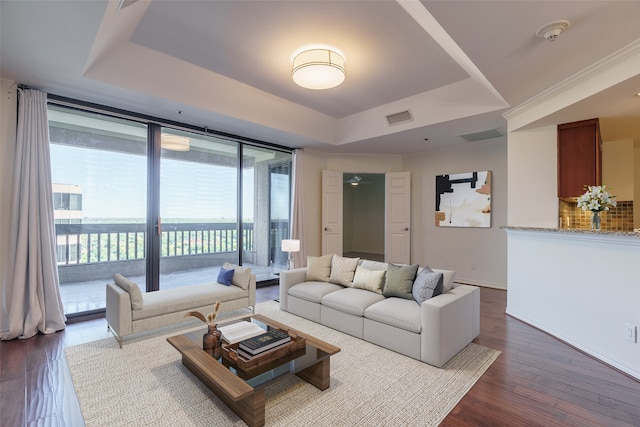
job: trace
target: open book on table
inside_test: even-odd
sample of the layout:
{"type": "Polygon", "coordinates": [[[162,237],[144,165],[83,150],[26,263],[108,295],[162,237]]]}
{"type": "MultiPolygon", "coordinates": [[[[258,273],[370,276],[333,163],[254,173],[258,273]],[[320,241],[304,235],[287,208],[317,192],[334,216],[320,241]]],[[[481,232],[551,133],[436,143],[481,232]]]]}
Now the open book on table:
{"type": "Polygon", "coordinates": [[[218,328],[222,335],[222,339],[230,345],[261,334],[266,331],[257,324],[247,321],[242,321],[218,328]]]}

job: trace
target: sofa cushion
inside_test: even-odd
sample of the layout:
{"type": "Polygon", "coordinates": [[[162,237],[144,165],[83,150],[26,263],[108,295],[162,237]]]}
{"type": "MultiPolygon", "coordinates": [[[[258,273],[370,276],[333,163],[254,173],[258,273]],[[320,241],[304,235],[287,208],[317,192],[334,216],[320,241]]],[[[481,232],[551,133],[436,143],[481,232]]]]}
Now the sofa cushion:
{"type": "Polygon", "coordinates": [[[359,258],[350,258],[344,257],[334,254],[332,258],[330,276],[329,282],[349,287],[353,287],[354,274],[359,262],[359,258]]]}
{"type": "Polygon", "coordinates": [[[248,289],[250,284],[252,272],[251,268],[247,267],[243,267],[233,264],[226,262],[223,264],[223,268],[230,270],[234,270],[234,272],[232,280],[232,284],[246,290],[248,289]]]}
{"type": "MultiPolygon", "coordinates": [[[[161,291],[145,293],[144,298],[144,305],[143,309],[132,313],[133,321],[187,310],[191,310],[197,307],[209,306],[213,307],[217,300],[222,303],[242,298],[248,296],[248,291],[235,286],[227,286],[215,283],[205,284],[175,288],[165,289],[161,291]]],[[[210,313],[201,313],[206,316],[210,313]]]]}
{"type": "Polygon", "coordinates": [[[421,307],[412,300],[397,298],[388,298],[370,306],[363,312],[365,318],[416,333],[421,333],[421,307]]]}
{"type": "Polygon", "coordinates": [[[435,272],[428,267],[425,267],[419,271],[413,284],[412,293],[414,299],[419,304],[433,297],[441,294],[443,289],[443,274],[435,272]]]}
{"type": "Polygon", "coordinates": [[[330,278],[331,270],[331,263],[333,255],[327,255],[318,257],[308,256],[307,259],[307,272],[306,281],[318,281],[329,282],[330,278]]]}
{"type": "Polygon", "coordinates": [[[133,310],[141,310],[143,307],[143,299],[142,294],[137,284],[129,280],[120,274],[118,273],[114,275],[114,281],[117,285],[128,293],[131,301],[131,306],[133,310]]]}
{"type": "Polygon", "coordinates": [[[388,265],[383,293],[384,297],[396,297],[413,300],[412,289],[414,280],[419,266],[416,264],[408,266],[400,266],[390,263],[388,265]]]}
{"type": "Polygon", "coordinates": [[[331,283],[318,281],[309,281],[294,285],[288,289],[288,295],[312,302],[317,303],[321,302],[322,297],[330,293],[344,289],[343,286],[331,283]]]}
{"type": "Polygon", "coordinates": [[[345,289],[330,293],[322,297],[321,304],[339,311],[345,313],[357,316],[363,316],[364,310],[371,305],[383,300],[385,300],[383,296],[379,294],[365,290],[352,288],[343,288],[345,289]]]}
{"type": "Polygon", "coordinates": [[[371,270],[360,265],[356,269],[353,281],[353,288],[368,290],[382,295],[382,291],[385,281],[386,270],[371,270]]]}
{"type": "Polygon", "coordinates": [[[221,267],[218,274],[217,279],[217,283],[222,284],[227,286],[231,286],[234,273],[234,269],[226,269],[223,267],[221,267]]]}

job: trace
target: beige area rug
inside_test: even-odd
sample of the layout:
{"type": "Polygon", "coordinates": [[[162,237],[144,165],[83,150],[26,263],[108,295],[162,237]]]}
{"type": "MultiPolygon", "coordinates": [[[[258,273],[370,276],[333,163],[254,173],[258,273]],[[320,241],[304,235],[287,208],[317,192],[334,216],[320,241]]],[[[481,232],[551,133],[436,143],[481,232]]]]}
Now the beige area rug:
{"type": "MultiPolygon", "coordinates": [[[[501,353],[472,343],[440,369],[279,310],[278,302],[272,301],[258,304],[255,311],[341,347],[342,351],[331,358],[331,388],[323,392],[293,375],[266,387],[266,426],[347,426],[396,425],[437,426],[501,353]]],[[[87,426],[241,426],[245,423],[211,392],[182,364],[180,355],[166,340],[167,336],[176,335],[177,330],[168,334],[130,341],[120,350],[115,339],[101,340],[67,348],[65,352],[84,418],[87,426]]]]}

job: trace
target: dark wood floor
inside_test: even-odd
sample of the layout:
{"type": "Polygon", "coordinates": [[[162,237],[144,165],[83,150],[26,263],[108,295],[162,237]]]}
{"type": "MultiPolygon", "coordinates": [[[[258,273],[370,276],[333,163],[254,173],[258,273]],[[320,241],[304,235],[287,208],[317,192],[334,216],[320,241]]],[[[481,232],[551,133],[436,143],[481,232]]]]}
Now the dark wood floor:
{"type": "MultiPolygon", "coordinates": [[[[476,343],[503,351],[499,357],[443,422],[445,426],[640,426],[640,383],[548,335],[505,314],[506,291],[481,288],[481,331],[476,343]]],[[[0,342],[0,426],[84,426],[62,348],[105,336],[106,328],[104,318],[91,321],[68,325],[67,330],[51,335],[40,335],[31,339],[0,342]]],[[[278,298],[278,286],[258,289],[258,302],[278,298]]]]}

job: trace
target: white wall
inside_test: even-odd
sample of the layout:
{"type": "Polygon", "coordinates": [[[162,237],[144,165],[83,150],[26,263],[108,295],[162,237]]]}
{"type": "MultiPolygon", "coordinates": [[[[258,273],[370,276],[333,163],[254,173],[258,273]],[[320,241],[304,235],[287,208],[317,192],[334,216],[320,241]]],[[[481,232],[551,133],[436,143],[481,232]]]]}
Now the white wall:
{"type": "Polygon", "coordinates": [[[509,258],[509,291],[507,295],[507,313],[543,330],[633,376],[640,379],[640,344],[625,340],[625,325],[629,324],[636,328],[640,327],[640,292],[637,263],[640,258],[640,238],[572,232],[508,230],[509,258]]]}
{"type": "Polygon", "coordinates": [[[610,193],[614,194],[618,201],[633,201],[634,189],[634,142],[632,138],[627,140],[609,141],[603,141],[602,148],[602,183],[606,185],[610,193]]]}
{"type": "Polygon", "coordinates": [[[459,148],[445,149],[427,153],[406,155],[404,159],[404,169],[410,171],[412,176],[411,251],[412,262],[437,268],[452,269],[456,271],[456,281],[506,289],[507,283],[507,257],[506,234],[500,227],[507,225],[507,152],[505,138],[488,141],[471,143],[459,148]],[[435,175],[492,170],[492,209],[491,228],[463,228],[435,227],[435,175]]]}
{"type": "Polygon", "coordinates": [[[6,287],[6,274],[9,243],[11,207],[13,176],[13,161],[15,153],[17,106],[17,90],[15,82],[0,78],[0,195],[0,239],[0,296],[2,300],[0,304],[0,332],[4,332],[8,326],[7,312],[4,299],[4,291],[6,287]]]}
{"type": "Polygon", "coordinates": [[[343,172],[376,173],[396,172],[402,170],[402,158],[398,155],[368,155],[334,154],[304,149],[304,200],[305,218],[304,245],[307,256],[317,256],[321,254],[321,215],[322,211],[321,182],[322,170],[331,170],[343,172]]]}
{"type": "MultiPolygon", "coordinates": [[[[636,139],[634,142],[634,164],[639,166],[634,168],[634,200],[640,202],[640,139],[636,139]]],[[[636,208],[638,209],[634,209],[634,229],[640,229],[640,208],[636,208]]]]}
{"type": "Polygon", "coordinates": [[[530,130],[521,130],[508,133],[508,174],[507,178],[508,186],[507,198],[508,202],[507,214],[509,226],[522,226],[554,228],[558,227],[557,168],[557,126],[549,126],[530,130]]]}
{"type": "Polygon", "coordinates": [[[319,255],[321,250],[321,171],[325,169],[366,173],[381,173],[399,171],[410,171],[412,181],[411,262],[438,268],[451,268],[457,271],[456,280],[493,287],[506,288],[506,233],[499,228],[507,224],[507,157],[506,142],[503,138],[489,141],[479,142],[455,149],[442,149],[436,152],[412,154],[404,156],[369,155],[346,156],[342,154],[327,154],[305,149],[305,248],[308,255],[319,255]],[[490,169],[493,173],[492,204],[492,225],[490,229],[470,228],[435,228],[435,177],[440,174],[477,171],[490,169]]]}

